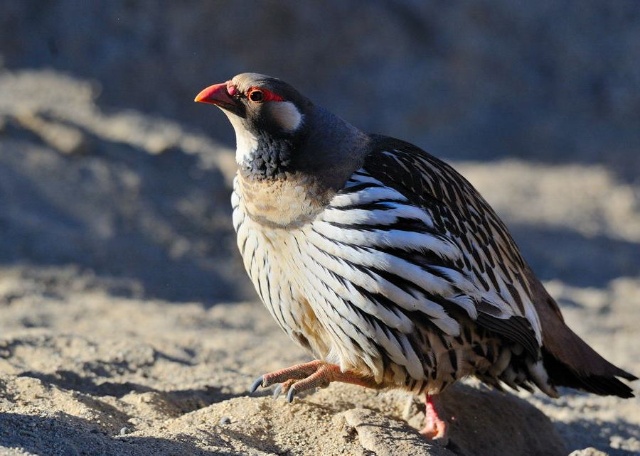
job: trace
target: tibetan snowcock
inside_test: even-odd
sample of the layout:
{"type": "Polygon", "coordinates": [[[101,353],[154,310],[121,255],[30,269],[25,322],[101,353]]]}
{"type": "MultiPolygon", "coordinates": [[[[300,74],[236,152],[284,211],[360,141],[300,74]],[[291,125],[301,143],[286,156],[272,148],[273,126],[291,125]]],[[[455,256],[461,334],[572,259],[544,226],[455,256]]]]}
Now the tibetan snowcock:
{"type": "Polygon", "coordinates": [[[447,434],[447,421],[439,416],[438,394],[458,379],[472,375],[492,386],[535,387],[555,398],[557,386],[567,386],[602,395],[633,397],[631,388],[618,378],[635,381],[636,377],[606,361],[566,325],[557,304],[532,272],[501,219],[471,184],[450,166],[406,141],[363,132],[314,103],[285,82],[262,74],[246,73],[200,91],[195,100],[222,108],[235,130],[237,171],[232,198],[233,222],[244,265],[263,303],[282,329],[315,357],[314,361],[260,376],[251,389],[278,384],[290,401],[296,393],[338,381],[378,389],[394,387],[426,395],[425,437],[440,438],[447,434]]]}

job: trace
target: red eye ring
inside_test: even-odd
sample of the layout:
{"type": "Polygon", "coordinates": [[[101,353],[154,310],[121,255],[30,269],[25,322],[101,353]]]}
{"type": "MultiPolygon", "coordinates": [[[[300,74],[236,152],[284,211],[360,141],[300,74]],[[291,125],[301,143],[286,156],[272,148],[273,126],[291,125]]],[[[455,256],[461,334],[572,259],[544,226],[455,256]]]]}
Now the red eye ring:
{"type": "Polygon", "coordinates": [[[247,90],[246,96],[249,100],[256,103],[269,102],[274,101],[279,102],[286,101],[281,96],[275,93],[263,88],[257,87],[252,87],[247,90]]]}
{"type": "Polygon", "coordinates": [[[248,92],[247,96],[250,100],[256,102],[261,103],[259,102],[265,101],[265,95],[263,91],[259,89],[252,89],[248,92]]]}

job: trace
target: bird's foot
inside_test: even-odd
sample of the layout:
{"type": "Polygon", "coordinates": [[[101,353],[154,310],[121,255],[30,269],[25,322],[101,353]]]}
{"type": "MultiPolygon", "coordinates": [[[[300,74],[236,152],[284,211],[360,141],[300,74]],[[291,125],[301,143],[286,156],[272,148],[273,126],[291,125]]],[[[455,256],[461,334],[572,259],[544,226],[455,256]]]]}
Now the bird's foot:
{"type": "Polygon", "coordinates": [[[325,387],[334,381],[349,383],[372,388],[378,387],[373,378],[361,375],[350,371],[342,372],[337,364],[331,364],[318,360],[310,362],[296,365],[263,375],[256,379],[249,389],[251,393],[255,392],[259,387],[267,387],[279,383],[274,393],[274,397],[277,397],[280,393],[285,394],[288,402],[292,402],[293,398],[297,393],[319,387],[325,387]]]}
{"type": "Polygon", "coordinates": [[[431,440],[437,440],[446,444],[448,437],[448,422],[444,419],[445,413],[442,407],[439,397],[426,393],[425,402],[426,407],[425,416],[425,425],[420,433],[428,439],[431,440]]]}

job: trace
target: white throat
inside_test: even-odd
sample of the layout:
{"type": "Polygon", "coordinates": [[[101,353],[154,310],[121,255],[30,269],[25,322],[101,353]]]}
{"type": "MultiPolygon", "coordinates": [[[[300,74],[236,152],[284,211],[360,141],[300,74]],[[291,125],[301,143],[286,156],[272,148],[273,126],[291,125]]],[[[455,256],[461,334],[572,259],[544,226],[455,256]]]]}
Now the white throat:
{"type": "Polygon", "coordinates": [[[244,125],[241,118],[236,115],[225,110],[223,111],[227,116],[234,129],[236,136],[236,163],[239,165],[246,163],[251,160],[251,159],[258,148],[258,138],[250,132],[244,125]]]}

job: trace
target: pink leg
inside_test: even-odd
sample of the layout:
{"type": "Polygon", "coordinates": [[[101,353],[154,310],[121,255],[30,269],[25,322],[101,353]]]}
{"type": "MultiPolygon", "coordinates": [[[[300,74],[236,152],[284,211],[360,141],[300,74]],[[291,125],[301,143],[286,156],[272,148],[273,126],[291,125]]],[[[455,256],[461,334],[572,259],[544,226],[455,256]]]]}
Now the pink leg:
{"type": "Polygon", "coordinates": [[[311,362],[297,365],[263,375],[256,380],[251,386],[250,391],[252,393],[260,387],[267,387],[277,383],[281,383],[281,389],[286,395],[288,402],[292,401],[296,393],[318,387],[325,387],[334,381],[349,383],[371,388],[379,388],[372,378],[348,371],[342,372],[339,366],[334,364],[329,364],[318,360],[311,362]]]}
{"type": "Polygon", "coordinates": [[[438,396],[434,396],[426,393],[425,402],[426,407],[425,418],[425,426],[420,433],[430,440],[441,439],[447,439],[448,423],[440,417],[446,416],[445,415],[438,396]]]}

